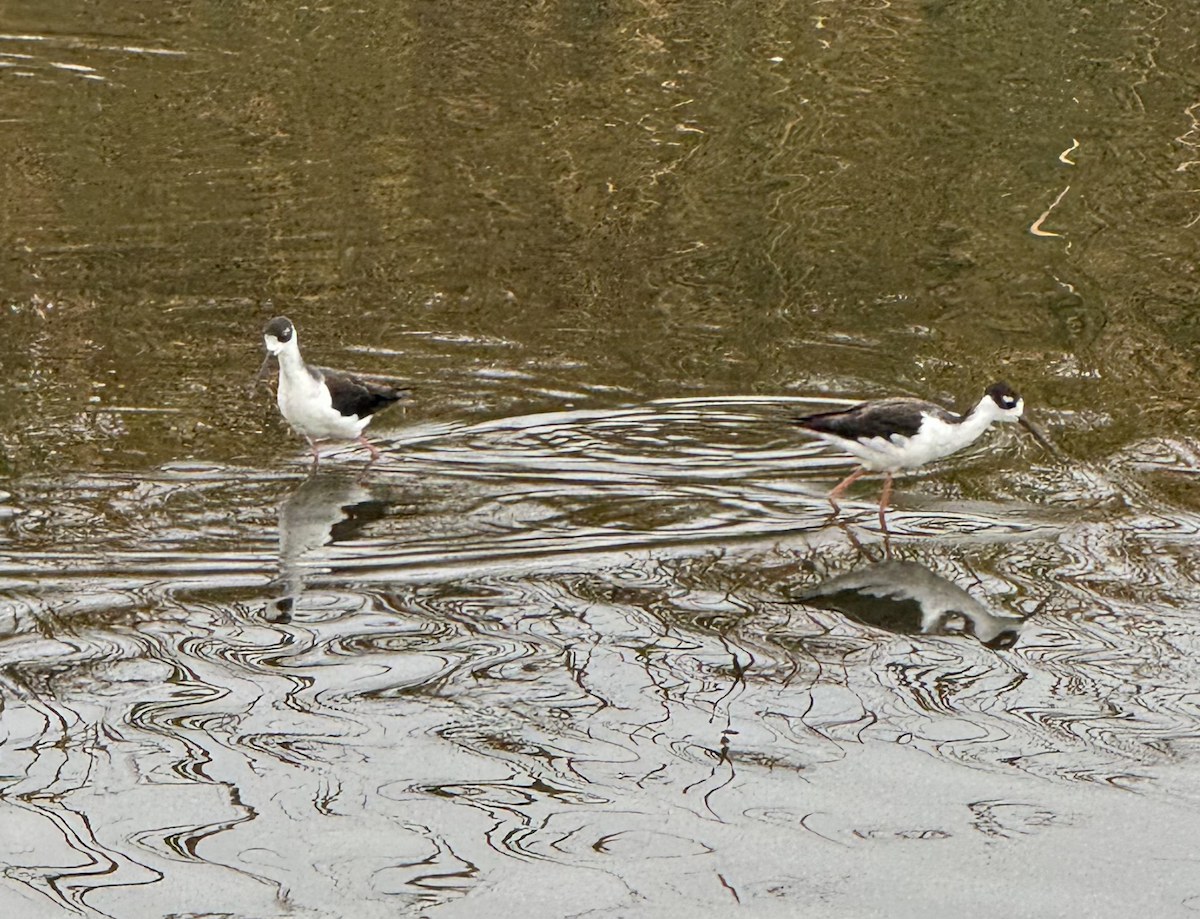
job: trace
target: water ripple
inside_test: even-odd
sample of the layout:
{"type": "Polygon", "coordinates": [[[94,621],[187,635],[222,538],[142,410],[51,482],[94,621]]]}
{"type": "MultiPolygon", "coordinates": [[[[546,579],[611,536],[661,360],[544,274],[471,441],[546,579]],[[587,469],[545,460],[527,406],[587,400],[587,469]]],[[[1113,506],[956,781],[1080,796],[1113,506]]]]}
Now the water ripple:
{"type": "Polygon", "coordinates": [[[9,537],[0,550],[0,808],[38,843],[29,858],[10,854],[7,882],[76,912],[105,907],[111,915],[183,914],[189,891],[218,879],[208,908],[234,915],[286,915],[282,902],[332,916],[349,897],[373,915],[415,915],[482,893],[511,871],[552,871],[618,903],[668,894],[711,906],[739,898],[796,899],[794,854],[883,845],[938,845],[972,836],[1003,844],[1069,825],[1067,788],[1136,789],[1144,796],[1188,796],[1186,775],[1200,731],[1200,639],[1190,614],[1200,593],[1193,518],[1142,481],[1139,469],[1025,469],[995,492],[971,479],[979,452],[937,475],[904,480],[889,542],[875,528],[872,493],[834,525],[822,496],[842,465],[779,425],[789,400],[680,400],[608,412],[568,412],[401,433],[378,469],[332,460],[312,479],[210,466],[167,467],[148,479],[100,475],[12,482],[9,537]],[[936,767],[952,810],[910,789],[869,801],[862,790],[936,767]],[[139,888],[157,891],[152,909],[110,907],[139,888]],[[909,798],[924,802],[925,812],[888,816],[909,798]],[[739,854],[748,832],[761,842],[752,861],[739,854]],[[652,865],[669,859],[672,881],[652,865]]]}

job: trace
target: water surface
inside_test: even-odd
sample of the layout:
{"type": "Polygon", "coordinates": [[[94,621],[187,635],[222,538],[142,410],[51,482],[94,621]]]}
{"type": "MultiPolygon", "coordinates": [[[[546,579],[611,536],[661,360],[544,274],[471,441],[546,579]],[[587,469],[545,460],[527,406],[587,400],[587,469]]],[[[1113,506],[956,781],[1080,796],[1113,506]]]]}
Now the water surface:
{"type": "Polygon", "coordinates": [[[1193,438],[1196,349],[1196,12],[1153,4],[805,3],[109,3],[91,6],[12,2],[0,14],[0,95],[5,201],[0,228],[0,914],[24,917],[691,916],[704,910],[785,916],[1189,915],[1200,907],[1193,842],[1200,828],[1198,562],[1200,447],[1193,438]],[[852,467],[786,425],[791,414],[899,392],[966,407],[995,378],[1014,384],[1064,456],[1053,457],[1010,429],[897,486],[886,542],[875,519],[878,482],[860,481],[836,523],[823,496],[852,467]],[[402,379],[414,396],[372,426],[384,458],[331,447],[315,476],[264,387],[247,397],[265,319],[286,312],[311,360],[402,379]]]}

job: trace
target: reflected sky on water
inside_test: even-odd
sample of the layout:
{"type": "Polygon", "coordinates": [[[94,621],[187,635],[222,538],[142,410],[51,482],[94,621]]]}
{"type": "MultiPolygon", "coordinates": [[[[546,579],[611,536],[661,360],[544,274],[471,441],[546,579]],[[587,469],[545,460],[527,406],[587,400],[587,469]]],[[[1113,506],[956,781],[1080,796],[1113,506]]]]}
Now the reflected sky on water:
{"type": "Polygon", "coordinates": [[[1197,442],[1193,376],[1197,358],[1197,12],[1153,4],[472,2],[314,4],[17,1],[0,11],[0,153],[5,163],[0,276],[0,915],[117,917],[690,916],[708,908],[779,916],[958,915],[1003,902],[1006,916],[1181,914],[1200,908],[1200,886],[1187,871],[1198,827],[1197,442]],[[856,484],[837,524],[823,497],[849,466],[787,425],[788,417],[866,397],[906,393],[964,408],[994,379],[1009,380],[1064,456],[999,430],[937,468],[898,481],[885,545],[875,522],[876,482],[856,484]],[[361,451],[331,448],[315,477],[264,386],[247,398],[266,319],[283,312],[298,324],[309,360],[400,379],[414,395],[369,428],[385,456],[367,469],[361,451]]]}

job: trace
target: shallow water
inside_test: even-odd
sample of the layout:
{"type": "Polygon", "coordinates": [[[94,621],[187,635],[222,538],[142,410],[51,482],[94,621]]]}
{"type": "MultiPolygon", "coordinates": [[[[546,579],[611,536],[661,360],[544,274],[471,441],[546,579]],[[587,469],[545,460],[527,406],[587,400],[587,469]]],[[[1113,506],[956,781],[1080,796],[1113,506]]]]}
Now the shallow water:
{"type": "Polygon", "coordinates": [[[0,914],[6,917],[691,916],[702,910],[785,916],[1187,916],[1200,909],[1194,842],[1200,829],[1200,500],[1200,444],[1193,437],[1197,331],[1194,41],[1200,13],[1152,4],[802,3],[325,4],[116,2],[86,7],[44,0],[0,10],[0,152],[6,161],[0,282],[0,914]],[[787,424],[789,416],[879,394],[909,393],[963,406],[999,377],[1016,385],[1062,456],[1005,427],[935,469],[897,481],[886,540],[876,522],[877,481],[858,482],[836,522],[823,496],[852,467],[787,424]],[[402,379],[414,394],[369,429],[384,457],[331,446],[315,474],[263,387],[248,393],[266,318],[290,315],[311,360],[402,379]]]}
{"type": "Polygon", "coordinates": [[[853,503],[844,526],[830,525],[821,495],[834,470],[825,456],[769,424],[795,400],[674,400],[609,412],[562,412],[467,425],[405,428],[375,467],[338,453],[307,477],[302,455],[275,471],[180,463],[138,476],[101,474],[22,480],[7,499],[12,532],[2,559],[5,815],[9,914],[39,916],[75,909],[118,915],[274,915],[407,914],[663,915],[740,903],[780,914],[918,914],[935,898],[947,911],[1002,897],[1016,915],[1083,909],[1101,890],[1111,914],[1150,902],[1167,913],[1200,892],[1174,865],[1192,852],[1197,724],[1196,515],[1166,508],[1139,490],[1164,465],[1192,467],[1185,455],[1146,452],[1124,482],[1083,467],[1041,463],[1014,440],[962,462],[1011,474],[1006,494],[941,495],[945,476],[908,483],[890,520],[892,561],[885,561],[871,501],[853,503]],[[875,575],[896,598],[859,594],[883,625],[796,598],[820,591],[847,600],[846,576],[875,575]],[[902,617],[926,603],[926,623],[902,617]]]}

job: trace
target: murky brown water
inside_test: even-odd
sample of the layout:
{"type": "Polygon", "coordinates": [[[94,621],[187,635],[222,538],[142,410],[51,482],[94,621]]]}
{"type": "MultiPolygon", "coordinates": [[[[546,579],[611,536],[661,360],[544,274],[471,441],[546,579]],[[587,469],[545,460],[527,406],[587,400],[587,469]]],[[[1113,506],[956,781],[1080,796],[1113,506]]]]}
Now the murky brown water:
{"type": "Polygon", "coordinates": [[[1200,359],[1198,7],[1031,2],[418,2],[325,4],[20,0],[0,5],[0,252],[0,917],[690,917],[709,910],[778,916],[1186,916],[1200,910],[1200,512],[1194,369],[1200,359]],[[788,415],[836,400],[904,392],[966,405],[998,377],[1016,385],[1066,457],[1060,462],[1008,430],[897,488],[888,558],[874,516],[877,484],[856,485],[844,526],[830,525],[823,496],[848,466],[784,424],[788,415]],[[403,379],[415,394],[372,427],[385,458],[364,472],[361,451],[331,450],[315,477],[264,388],[247,398],[265,319],[282,312],[297,322],[308,358],[403,379]]]}

